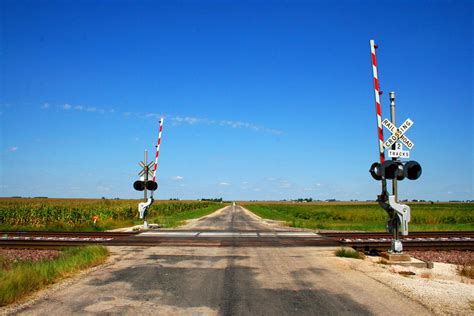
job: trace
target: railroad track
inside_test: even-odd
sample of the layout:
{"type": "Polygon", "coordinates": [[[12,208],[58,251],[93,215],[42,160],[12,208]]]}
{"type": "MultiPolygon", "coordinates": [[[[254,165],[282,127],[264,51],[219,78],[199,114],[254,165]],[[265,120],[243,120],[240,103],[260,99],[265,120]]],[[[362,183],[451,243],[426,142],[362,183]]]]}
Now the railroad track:
{"type": "Polygon", "coordinates": [[[103,231],[95,232],[58,232],[36,231],[0,231],[0,236],[9,235],[7,236],[30,237],[73,237],[98,237],[96,238],[105,237],[111,237],[130,236],[138,234],[138,232],[101,232],[103,231]]]}
{"type": "MultiPolygon", "coordinates": [[[[458,231],[456,232],[413,232],[406,236],[401,236],[404,250],[467,250],[474,251],[474,231],[458,231]]],[[[337,241],[345,246],[367,251],[374,250],[385,250],[390,247],[392,236],[387,233],[371,232],[363,233],[335,232],[329,232],[325,233],[321,233],[321,235],[337,241]]]]}
{"type": "Polygon", "coordinates": [[[323,237],[311,232],[283,232],[261,231],[236,231],[232,232],[226,231],[197,231],[165,230],[161,231],[138,233],[95,233],[77,233],[69,232],[65,233],[45,232],[0,232],[0,247],[43,248],[84,245],[89,244],[98,244],[114,246],[182,246],[215,247],[260,247],[265,246],[269,247],[314,246],[339,246],[336,241],[323,237]]]}
{"type": "MultiPolygon", "coordinates": [[[[401,238],[422,237],[428,238],[431,237],[456,237],[463,236],[474,237],[474,231],[428,231],[424,232],[410,232],[408,236],[401,236],[401,238]]],[[[353,238],[357,237],[364,238],[370,237],[377,238],[391,238],[392,235],[386,232],[321,232],[318,234],[330,237],[343,237],[347,236],[353,238]]]]}
{"type": "Polygon", "coordinates": [[[39,248],[43,248],[69,246],[76,246],[88,244],[101,244],[132,236],[137,234],[137,232],[54,232],[32,231],[0,231],[0,247],[13,247],[24,248],[28,247],[39,248]]]}
{"type": "MultiPolygon", "coordinates": [[[[211,247],[298,247],[311,246],[315,247],[334,246],[345,246],[367,251],[374,250],[385,250],[390,247],[391,235],[384,233],[375,233],[327,232],[323,233],[286,231],[200,231],[163,230],[140,233],[136,232],[119,233],[115,232],[12,232],[4,231],[0,232],[0,247],[29,248],[43,248],[97,244],[116,246],[188,246],[211,247]]],[[[407,236],[402,236],[404,250],[474,250],[474,231],[464,232],[414,232],[407,236]]]]}

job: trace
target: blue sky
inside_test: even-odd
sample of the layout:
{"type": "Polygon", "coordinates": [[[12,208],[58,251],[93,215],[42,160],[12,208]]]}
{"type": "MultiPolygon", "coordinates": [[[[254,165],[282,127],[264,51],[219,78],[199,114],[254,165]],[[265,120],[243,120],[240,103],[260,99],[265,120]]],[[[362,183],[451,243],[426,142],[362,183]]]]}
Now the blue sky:
{"type": "Polygon", "coordinates": [[[378,151],[369,40],[374,38],[380,47],[377,51],[384,118],[389,114],[388,91],[397,92],[397,123],[409,117],[415,122],[407,135],[415,144],[410,156],[423,165],[423,176],[417,181],[404,180],[399,186],[400,198],[441,200],[473,199],[473,4],[469,1],[412,1],[276,2],[208,2],[186,1],[175,2],[45,1],[0,1],[0,123],[0,196],[99,197],[140,198],[142,194],[132,189],[145,148],[152,158],[158,130],[158,117],[164,114],[165,120],[158,174],[158,198],[195,199],[205,197],[222,197],[226,199],[289,199],[303,197],[318,199],[375,199],[380,190],[379,184],[369,176],[368,168],[377,158],[378,151]]]}

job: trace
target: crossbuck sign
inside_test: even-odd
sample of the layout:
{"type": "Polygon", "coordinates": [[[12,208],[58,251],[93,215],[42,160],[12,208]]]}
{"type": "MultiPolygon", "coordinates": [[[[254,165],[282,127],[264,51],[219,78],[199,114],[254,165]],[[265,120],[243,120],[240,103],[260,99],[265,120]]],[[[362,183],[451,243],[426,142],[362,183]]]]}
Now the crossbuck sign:
{"type": "Polygon", "coordinates": [[[150,162],[147,166],[142,160],[139,164],[143,169],[140,171],[139,176],[145,176],[145,173],[148,173],[148,177],[151,178],[153,177],[153,169],[155,162],[150,162]]]}
{"type": "MultiPolygon", "coordinates": [[[[399,140],[409,149],[413,148],[414,144],[408,137],[404,135],[413,124],[412,120],[408,118],[402,125],[398,128],[387,119],[382,122],[383,126],[387,128],[392,134],[384,143],[384,148],[387,149],[391,147],[399,140]]],[[[402,150],[402,144],[398,143],[397,142],[395,150],[389,150],[388,155],[393,158],[398,158],[396,157],[405,158],[409,158],[409,151],[402,150]]]]}

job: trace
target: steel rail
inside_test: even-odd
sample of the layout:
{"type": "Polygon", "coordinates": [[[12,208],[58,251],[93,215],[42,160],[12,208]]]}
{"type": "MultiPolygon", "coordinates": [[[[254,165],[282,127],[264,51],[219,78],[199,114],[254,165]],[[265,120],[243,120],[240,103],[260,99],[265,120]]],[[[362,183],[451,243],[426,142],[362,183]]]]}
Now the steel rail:
{"type": "MultiPolygon", "coordinates": [[[[466,240],[428,240],[404,240],[403,244],[404,250],[459,250],[474,251],[474,239],[466,240]]],[[[367,251],[374,250],[384,251],[390,248],[391,241],[381,240],[362,240],[360,241],[339,241],[344,246],[354,248],[354,249],[367,251]]]]}
{"type": "MultiPolygon", "coordinates": [[[[90,233],[84,232],[75,233],[71,232],[0,232],[0,247],[19,248],[43,248],[73,246],[77,246],[89,244],[99,244],[109,246],[182,246],[205,247],[297,247],[308,246],[319,247],[344,246],[367,250],[373,249],[384,250],[390,248],[391,236],[385,233],[321,233],[314,236],[259,236],[233,236],[229,237],[217,236],[181,236],[177,237],[169,236],[148,236],[140,235],[135,232],[127,233],[95,232],[90,233]]],[[[431,249],[444,250],[448,249],[465,250],[474,250],[474,232],[424,232],[414,233],[404,237],[405,250],[421,249],[426,250],[431,249]]],[[[190,232],[179,230],[168,230],[164,232],[190,232]]]]}
{"type": "MultiPolygon", "coordinates": [[[[406,236],[401,236],[401,239],[419,238],[442,237],[474,237],[474,231],[428,231],[424,232],[410,232],[410,234],[406,236]]],[[[391,234],[384,232],[320,232],[319,234],[323,236],[343,239],[348,238],[392,238],[391,234]]]]}

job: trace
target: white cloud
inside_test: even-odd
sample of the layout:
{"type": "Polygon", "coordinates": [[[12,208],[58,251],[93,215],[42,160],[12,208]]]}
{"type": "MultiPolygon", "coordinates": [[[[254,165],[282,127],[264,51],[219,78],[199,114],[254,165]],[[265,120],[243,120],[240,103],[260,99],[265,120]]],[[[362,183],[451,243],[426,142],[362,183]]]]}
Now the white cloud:
{"type": "Polygon", "coordinates": [[[192,125],[199,123],[209,123],[209,120],[201,118],[196,117],[192,117],[186,116],[187,117],[175,116],[171,116],[170,118],[172,122],[176,124],[183,123],[189,124],[192,125]]]}
{"type": "MultiPolygon", "coordinates": [[[[191,125],[203,124],[234,128],[235,129],[246,129],[258,132],[262,132],[277,135],[283,135],[282,131],[261,126],[252,123],[239,121],[227,120],[218,120],[218,121],[200,117],[190,116],[169,115],[165,115],[158,113],[151,112],[147,113],[137,112],[131,112],[120,112],[124,116],[134,116],[138,118],[149,118],[158,119],[164,116],[166,119],[170,120],[172,125],[186,124],[191,125]]],[[[96,107],[78,105],[74,106],[67,103],[60,107],[65,110],[72,110],[103,114],[108,113],[115,113],[115,109],[110,109],[106,110],[102,108],[96,107]]],[[[41,108],[44,108],[47,103],[49,108],[48,102],[41,108]]]]}
{"type": "MultiPolygon", "coordinates": [[[[120,112],[121,115],[128,117],[132,117],[132,116],[139,119],[158,119],[162,117],[163,117],[163,115],[159,113],[149,112],[150,113],[135,112],[127,111],[125,112],[120,112]]],[[[116,112],[113,108],[112,110],[106,111],[104,112],[112,113],[116,113],[116,112]]],[[[101,113],[104,113],[103,110],[99,109],[97,111],[101,113]]],[[[175,123],[172,124],[175,125],[175,123]]]]}
{"type": "Polygon", "coordinates": [[[199,124],[217,125],[218,126],[234,128],[247,129],[252,130],[258,132],[264,132],[276,135],[280,135],[284,133],[278,130],[266,128],[267,127],[260,126],[247,122],[236,121],[228,120],[223,120],[217,121],[205,118],[194,117],[186,116],[174,116],[170,115],[166,117],[171,120],[173,125],[186,124],[192,125],[199,124]]]}
{"type": "Polygon", "coordinates": [[[103,109],[95,107],[88,107],[84,110],[87,112],[94,112],[102,114],[104,114],[106,111],[103,109]]]}
{"type": "Polygon", "coordinates": [[[44,103],[41,107],[41,109],[46,109],[50,108],[50,104],[48,103],[44,103]]]}
{"type": "Polygon", "coordinates": [[[14,147],[10,147],[8,150],[8,152],[15,152],[20,148],[16,146],[12,146],[14,147]]]}
{"type": "Polygon", "coordinates": [[[111,189],[110,187],[99,185],[98,187],[97,185],[97,190],[102,191],[110,191],[111,189]]]}
{"type": "Polygon", "coordinates": [[[288,181],[283,179],[284,180],[280,180],[278,184],[278,188],[287,189],[292,188],[292,184],[288,181]]]}
{"type": "Polygon", "coordinates": [[[237,128],[248,129],[256,131],[260,131],[272,134],[279,135],[283,134],[283,132],[278,130],[266,128],[266,127],[256,125],[251,123],[238,121],[223,120],[219,122],[220,127],[221,126],[227,126],[233,128],[237,128]]]}
{"type": "Polygon", "coordinates": [[[230,184],[226,182],[221,182],[220,181],[219,186],[230,186],[230,184]]]}
{"type": "Polygon", "coordinates": [[[178,176],[173,177],[172,179],[176,181],[179,181],[185,179],[183,177],[178,175],[178,176]]]}
{"type": "Polygon", "coordinates": [[[151,118],[149,117],[154,118],[161,118],[161,114],[160,116],[158,113],[149,113],[145,114],[146,119],[147,118],[151,118]]]}
{"type": "MultiPolygon", "coordinates": [[[[64,105],[60,106],[63,110],[73,110],[82,112],[98,113],[102,114],[109,113],[115,113],[115,110],[113,109],[106,110],[102,108],[88,106],[78,105],[73,105],[66,103],[64,105]]],[[[45,106],[41,107],[44,108],[44,107],[45,106]]],[[[124,115],[126,115],[125,112],[124,115]]],[[[49,103],[48,106],[49,108],[49,103]]]]}

